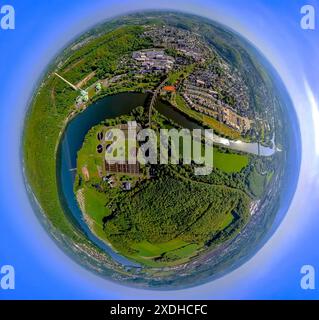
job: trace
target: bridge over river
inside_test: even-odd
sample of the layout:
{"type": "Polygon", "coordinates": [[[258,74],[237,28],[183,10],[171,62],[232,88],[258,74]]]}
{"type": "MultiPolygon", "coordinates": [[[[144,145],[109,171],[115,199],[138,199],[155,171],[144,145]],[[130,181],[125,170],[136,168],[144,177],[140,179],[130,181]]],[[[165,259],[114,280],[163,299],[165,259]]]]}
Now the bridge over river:
{"type": "Polygon", "coordinates": [[[161,90],[164,86],[167,81],[167,77],[156,89],[153,94],[149,107],[149,116],[148,127],[151,127],[151,121],[152,111],[154,107],[157,100],[158,94],[159,94],[161,90]]]}

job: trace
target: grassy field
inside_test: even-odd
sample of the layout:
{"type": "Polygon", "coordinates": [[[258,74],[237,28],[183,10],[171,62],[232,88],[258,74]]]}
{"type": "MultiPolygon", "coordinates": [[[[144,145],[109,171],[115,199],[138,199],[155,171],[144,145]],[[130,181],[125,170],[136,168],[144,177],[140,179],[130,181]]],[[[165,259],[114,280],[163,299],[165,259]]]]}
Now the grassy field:
{"type": "Polygon", "coordinates": [[[227,153],[221,152],[217,149],[215,147],[214,152],[213,166],[227,173],[232,173],[239,172],[248,165],[249,161],[249,157],[246,155],[242,155],[231,153],[227,153]]]}
{"type": "Polygon", "coordinates": [[[108,200],[106,194],[98,192],[91,188],[85,186],[81,190],[83,196],[83,200],[84,208],[82,208],[84,216],[88,225],[93,233],[98,237],[103,240],[108,241],[105,237],[105,233],[103,229],[103,218],[109,215],[110,213],[109,209],[105,206],[108,200]]]}
{"type": "Polygon", "coordinates": [[[268,176],[262,175],[259,173],[254,169],[249,176],[249,187],[253,194],[258,198],[263,194],[266,185],[267,177],[268,176]]]}
{"type": "Polygon", "coordinates": [[[94,127],[94,129],[89,131],[85,138],[85,140],[80,151],[78,152],[77,157],[77,171],[80,175],[83,167],[86,167],[88,171],[91,178],[99,178],[98,171],[98,166],[103,166],[103,161],[104,153],[98,154],[97,150],[97,146],[99,143],[97,139],[97,133],[104,130],[103,124],[98,126],[94,127]]]}
{"type": "Polygon", "coordinates": [[[154,245],[145,241],[132,245],[133,249],[137,250],[137,253],[129,256],[130,258],[146,265],[157,267],[160,266],[173,266],[179,263],[184,263],[188,261],[193,256],[197,254],[201,246],[197,244],[187,243],[183,241],[179,240],[173,240],[169,242],[154,245]],[[165,257],[167,261],[156,261],[156,259],[162,259],[160,258],[165,257]]]}
{"type": "Polygon", "coordinates": [[[197,249],[199,249],[199,246],[196,244],[189,244],[171,251],[166,254],[169,256],[173,256],[171,255],[177,256],[182,259],[185,258],[192,256],[195,252],[196,254],[197,249]]]}
{"type": "Polygon", "coordinates": [[[105,194],[97,192],[94,190],[86,187],[84,190],[85,204],[85,210],[88,215],[94,220],[99,227],[102,227],[102,221],[104,217],[109,215],[110,213],[109,209],[104,205],[107,203],[107,198],[105,194]]]}
{"type": "Polygon", "coordinates": [[[166,256],[171,260],[177,259],[178,263],[182,259],[189,259],[197,250],[200,246],[196,244],[191,244],[178,239],[177,239],[164,243],[152,244],[146,241],[143,241],[139,243],[132,244],[132,248],[138,252],[129,256],[133,259],[139,261],[145,264],[158,265],[170,265],[175,263],[168,261],[166,262],[154,262],[154,259],[160,258],[166,256]]]}

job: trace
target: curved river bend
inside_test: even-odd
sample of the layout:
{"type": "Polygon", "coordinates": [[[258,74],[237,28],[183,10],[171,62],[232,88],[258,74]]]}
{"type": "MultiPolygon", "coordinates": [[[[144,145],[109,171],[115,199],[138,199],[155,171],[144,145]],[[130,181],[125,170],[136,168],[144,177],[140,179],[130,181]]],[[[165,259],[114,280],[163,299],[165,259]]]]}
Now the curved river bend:
{"type": "MultiPolygon", "coordinates": [[[[107,118],[113,118],[125,114],[129,114],[132,110],[138,106],[145,105],[148,98],[148,94],[136,93],[123,93],[112,96],[108,96],[97,101],[69,122],[63,135],[59,146],[57,159],[58,177],[59,188],[61,201],[65,210],[70,216],[70,217],[87,236],[95,244],[106,252],[116,261],[127,266],[140,266],[115,252],[109,245],[102,241],[93,234],[84,220],[83,215],[77,203],[73,189],[76,170],[77,153],[81,148],[87,133],[93,126],[97,125],[107,118]]],[[[190,129],[203,128],[175,110],[166,103],[158,102],[155,108],[164,115],[170,118],[183,127],[190,129]]],[[[215,136],[213,142],[221,144],[235,150],[256,154],[258,154],[258,143],[240,143],[215,136]]],[[[260,154],[265,156],[270,155],[274,152],[273,149],[260,146],[260,154]]]]}

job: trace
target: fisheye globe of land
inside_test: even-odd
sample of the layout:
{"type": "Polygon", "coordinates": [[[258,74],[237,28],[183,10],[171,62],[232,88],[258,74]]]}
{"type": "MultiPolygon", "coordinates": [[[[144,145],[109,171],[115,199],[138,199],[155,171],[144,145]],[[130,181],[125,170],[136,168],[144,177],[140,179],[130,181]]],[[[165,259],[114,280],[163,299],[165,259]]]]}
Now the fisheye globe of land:
{"type": "Polygon", "coordinates": [[[105,277],[131,285],[164,288],[174,288],[190,286],[205,282],[229,271],[253,253],[267,234],[277,213],[287,155],[285,143],[288,132],[283,125],[283,111],[286,107],[262,57],[250,44],[231,31],[206,19],[179,13],[159,12],[145,12],[108,21],[84,34],[62,53],[44,78],[30,109],[25,126],[24,155],[27,180],[49,226],[48,230],[66,251],[87,267],[105,277]],[[211,169],[203,175],[195,171],[204,167],[211,169]]]}

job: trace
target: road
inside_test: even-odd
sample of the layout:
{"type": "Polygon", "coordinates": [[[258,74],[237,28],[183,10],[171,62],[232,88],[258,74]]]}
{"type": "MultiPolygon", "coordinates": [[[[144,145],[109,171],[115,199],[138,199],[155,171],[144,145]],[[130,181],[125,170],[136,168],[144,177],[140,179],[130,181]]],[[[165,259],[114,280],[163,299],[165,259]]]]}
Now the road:
{"type": "Polygon", "coordinates": [[[153,97],[152,97],[149,109],[149,116],[148,127],[151,127],[151,121],[152,109],[153,109],[157,99],[157,97],[160,92],[160,91],[167,81],[168,79],[166,78],[156,89],[153,94],[153,97]]]}

